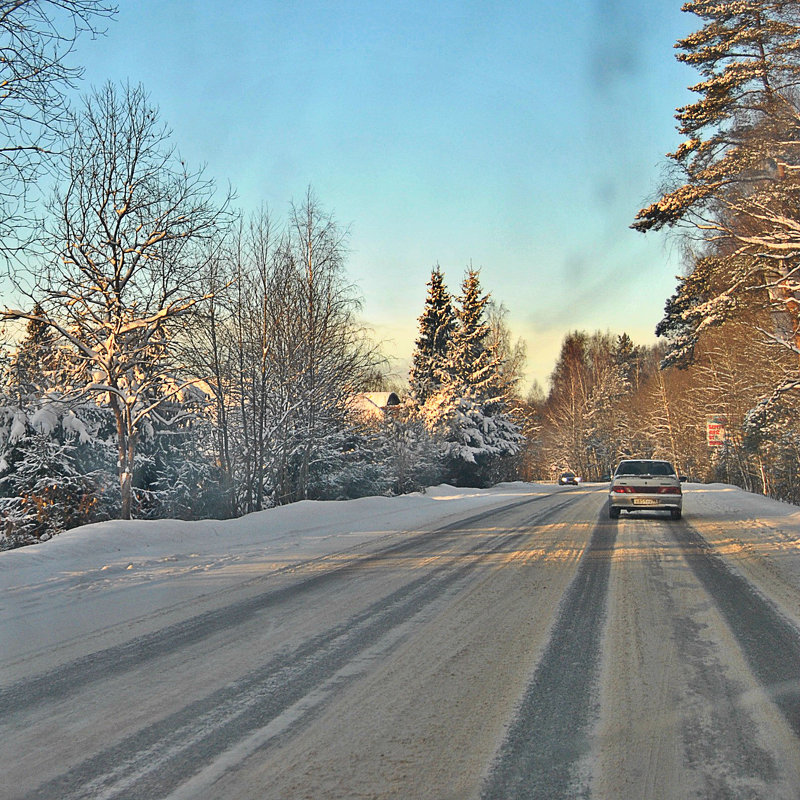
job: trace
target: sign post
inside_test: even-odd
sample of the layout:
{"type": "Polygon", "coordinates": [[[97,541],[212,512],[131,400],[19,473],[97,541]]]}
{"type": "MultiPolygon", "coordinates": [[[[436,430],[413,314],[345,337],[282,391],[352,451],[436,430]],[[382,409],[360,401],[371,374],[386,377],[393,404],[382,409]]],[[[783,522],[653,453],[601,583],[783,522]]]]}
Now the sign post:
{"type": "Polygon", "coordinates": [[[727,417],[720,415],[713,415],[706,418],[707,445],[710,447],[721,446],[725,443],[726,437],[726,433],[727,417]]]}

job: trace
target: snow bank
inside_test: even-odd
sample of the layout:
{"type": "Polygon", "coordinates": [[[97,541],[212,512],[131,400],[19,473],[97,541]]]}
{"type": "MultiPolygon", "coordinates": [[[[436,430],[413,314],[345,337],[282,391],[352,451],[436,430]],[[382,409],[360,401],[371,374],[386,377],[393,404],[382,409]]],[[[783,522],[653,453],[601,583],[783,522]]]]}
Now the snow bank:
{"type": "Polygon", "coordinates": [[[722,484],[711,484],[693,487],[685,494],[684,509],[687,522],[735,569],[747,579],[785,615],[800,630],[800,507],[745,492],[733,486],[722,484]]]}
{"type": "Polygon", "coordinates": [[[418,493],[395,497],[371,497],[348,501],[304,501],[248,515],[235,520],[186,522],[173,520],[145,521],[109,521],[72,529],[47,542],[0,553],[0,595],[14,588],[98,570],[132,570],[165,561],[173,565],[184,559],[187,563],[216,561],[223,563],[233,555],[242,558],[250,554],[263,558],[271,551],[278,557],[290,548],[297,559],[302,560],[348,549],[367,540],[401,531],[423,528],[450,514],[455,516],[505,502],[510,498],[546,492],[547,487],[513,482],[489,490],[461,489],[443,485],[418,493]]]}
{"type": "Polygon", "coordinates": [[[145,626],[143,620],[159,615],[164,607],[192,609],[194,604],[228,588],[275,571],[367,545],[379,538],[433,526],[527,496],[552,492],[553,487],[513,482],[489,490],[459,489],[444,485],[401,497],[372,497],[349,501],[305,501],[225,521],[112,521],[75,528],[44,543],[0,553],[0,684],[17,677],[7,669],[42,649],[65,645],[118,625],[145,626]]]}

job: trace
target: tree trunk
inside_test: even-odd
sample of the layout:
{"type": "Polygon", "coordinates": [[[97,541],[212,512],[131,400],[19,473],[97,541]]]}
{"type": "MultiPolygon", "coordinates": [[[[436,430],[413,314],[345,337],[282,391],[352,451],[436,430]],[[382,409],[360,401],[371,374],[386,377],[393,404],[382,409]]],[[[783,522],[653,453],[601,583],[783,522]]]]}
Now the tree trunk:
{"type": "Polygon", "coordinates": [[[115,394],[111,394],[111,404],[113,411],[116,425],[118,456],[118,469],[121,497],[120,519],[127,520],[131,519],[132,503],[132,476],[135,451],[134,433],[131,429],[130,411],[115,394]]]}

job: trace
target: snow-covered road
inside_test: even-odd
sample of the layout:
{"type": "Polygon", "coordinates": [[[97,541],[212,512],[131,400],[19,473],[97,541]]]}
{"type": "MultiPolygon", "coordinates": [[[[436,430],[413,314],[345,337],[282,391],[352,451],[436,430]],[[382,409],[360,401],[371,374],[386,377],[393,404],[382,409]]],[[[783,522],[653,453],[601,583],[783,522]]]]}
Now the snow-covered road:
{"type": "Polygon", "coordinates": [[[512,484],[481,492],[439,487],[425,495],[334,503],[303,503],[224,523],[107,523],[71,532],[43,545],[0,554],[0,798],[192,798],[574,798],[798,798],[800,792],[800,510],[719,485],[687,487],[684,520],[675,523],[654,515],[608,521],[604,488],[512,484]]]}

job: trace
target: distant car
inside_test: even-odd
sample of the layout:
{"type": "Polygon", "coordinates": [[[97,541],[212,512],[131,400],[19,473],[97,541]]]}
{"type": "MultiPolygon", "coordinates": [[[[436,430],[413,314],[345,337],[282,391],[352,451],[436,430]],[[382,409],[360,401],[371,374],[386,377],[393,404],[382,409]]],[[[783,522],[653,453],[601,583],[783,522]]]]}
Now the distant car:
{"type": "Polygon", "coordinates": [[[559,476],[558,483],[560,485],[578,485],[579,481],[578,477],[575,473],[571,472],[564,472],[559,476]]]}
{"type": "Polygon", "coordinates": [[[642,459],[629,459],[620,462],[611,481],[609,493],[609,515],[613,520],[620,516],[621,511],[631,512],[644,510],[668,511],[672,519],[680,519],[682,512],[682,495],[681,480],[670,462],[662,460],[642,459]]]}

